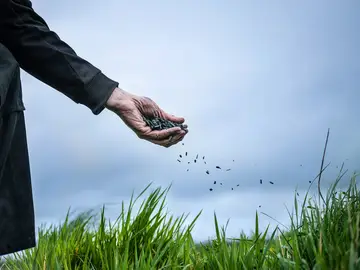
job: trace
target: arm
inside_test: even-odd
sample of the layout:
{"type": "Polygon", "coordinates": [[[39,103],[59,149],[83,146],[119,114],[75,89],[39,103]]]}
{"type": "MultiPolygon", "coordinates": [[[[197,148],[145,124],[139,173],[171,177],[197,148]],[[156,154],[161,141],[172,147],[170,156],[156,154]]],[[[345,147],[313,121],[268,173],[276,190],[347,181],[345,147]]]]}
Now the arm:
{"type": "Polygon", "coordinates": [[[92,110],[95,115],[99,114],[105,107],[107,101],[116,87],[118,87],[118,83],[108,78],[98,69],[85,60],[79,57],[72,48],[59,38],[57,34],[51,31],[44,20],[33,10],[31,1],[27,0],[0,0],[0,42],[10,50],[18,62],[20,67],[36,78],[59,91],[77,103],[83,104],[92,110]]]}

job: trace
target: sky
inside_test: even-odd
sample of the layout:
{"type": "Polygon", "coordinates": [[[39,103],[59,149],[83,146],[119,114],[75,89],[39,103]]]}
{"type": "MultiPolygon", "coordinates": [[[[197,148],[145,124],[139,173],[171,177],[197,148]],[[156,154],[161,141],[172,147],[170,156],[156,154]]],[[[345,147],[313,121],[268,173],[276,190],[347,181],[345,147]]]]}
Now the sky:
{"type": "Polygon", "coordinates": [[[125,1],[115,0],[93,1],[53,1],[33,0],[33,7],[46,21],[51,28],[82,57],[100,69],[109,77],[119,82],[121,88],[134,94],[148,96],[167,112],[184,117],[190,131],[182,143],[166,149],[139,139],[113,112],[105,111],[95,117],[87,107],[75,103],[60,93],[22,71],[23,90],[37,227],[45,223],[58,223],[64,219],[68,209],[82,211],[107,205],[106,216],[114,220],[120,212],[122,200],[127,204],[133,191],[136,196],[152,181],[152,188],[172,186],[167,197],[167,210],[175,216],[189,213],[188,224],[202,209],[202,214],[194,227],[193,236],[196,241],[207,240],[215,235],[213,216],[215,212],[221,225],[225,225],[228,219],[227,237],[237,237],[242,231],[249,233],[254,227],[256,210],[260,213],[260,228],[278,225],[271,217],[285,224],[289,223],[287,208],[292,210],[295,188],[299,191],[301,201],[310,184],[319,172],[327,130],[331,130],[325,163],[332,162],[323,175],[323,187],[325,191],[336,177],[343,161],[348,171],[340,185],[346,187],[352,174],[360,168],[360,105],[360,62],[359,49],[360,1],[303,1],[299,2],[269,1],[125,1]],[[206,164],[201,161],[193,163],[196,155],[205,156],[206,164]],[[183,155],[182,162],[178,163],[179,154],[183,155]]]}

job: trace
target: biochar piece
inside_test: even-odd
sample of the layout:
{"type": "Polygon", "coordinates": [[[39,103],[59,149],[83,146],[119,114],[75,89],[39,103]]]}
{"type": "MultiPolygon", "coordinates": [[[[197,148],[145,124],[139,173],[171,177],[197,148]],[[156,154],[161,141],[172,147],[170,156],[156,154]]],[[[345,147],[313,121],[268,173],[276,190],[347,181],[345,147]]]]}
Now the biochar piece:
{"type": "Polygon", "coordinates": [[[213,189],[211,188],[208,190],[213,191],[213,189]]]}
{"type": "Polygon", "coordinates": [[[217,169],[221,169],[220,166],[216,166],[217,169]]]}
{"type": "Polygon", "coordinates": [[[297,196],[299,196],[299,193],[297,193],[297,196]]]}
{"type": "Polygon", "coordinates": [[[262,179],[260,179],[260,184],[262,184],[262,179]]]}
{"type": "Polygon", "coordinates": [[[228,169],[225,171],[230,171],[232,169],[228,169]]]}
{"type": "Polygon", "coordinates": [[[223,183],[220,183],[220,185],[223,185],[223,183]]]}
{"type": "Polygon", "coordinates": [[[205,156],[203,156],[203,159],[205,159],[205,156]]]}
{"type": "Polygon", "coordinates": [[[216,181],[214,181],[214,184],[216,184],[216,181]]]}
{"type": "Polygon", "coordinates": [[[233,190],[233,188],[230,189],[233,190]]]}
{"type": "Polygon", "coordinates": [[[198,153],[196,156],[196,159],[198,159],[198,153]]]}
{"type": "Polygon", "coordinates": [[[180,153],[179,157],[182,158],[182,155],[180,153]]]}
{"type": "Polygon", "coordinates": [[[273,185],[274,183],[271,181],[268,182],[273,185]]]}
{"type": "Polygon", "coordinates": [[[187,156],[187,152],[186,151],[185,156],[187,156]]]}
{"type": "Polygon", "coordinates": [[[178,162],[182,162],[178,159],[177,160],[178,162]]]}
{"type": "Polygon", "coordinates": [[[207,169],[206,174],[209,174],[209,171],[207,169]]]}
{"type": "Polygon", "coordinates": [[[234,159],[233,162],[235,161],[234,159]]]}
{"type": "Polygon", "coordinates": [[[204,164],[208,164],[205,162],[204,160],[204,164]]]}
{"type": "Polygon", "coordinates": [[[153,130],[161,130],[168,129],[174,127],[179,127],[183,130],[186,130],[185,126],[182,124],[176,123],[169,120],[164,119],[156,117],[151,119],[143,116],[143,119],[148,126],[153,130]]]}
{"type": "Polygon", "coordinates": [[[311,181],[308,182],[311,184],[311,181]]]}
{"type": "Polygon", "coordinates": [[[189,169],[186,170],[189,171],[189,169]]]}
{"type": "Polygon", "coordinates": [[[184,143],[181,144],[184,145],[184,143]]]}
{"type": "Polygon", "coordinates": [[[261,208],[261,205],[259,205],[259,208],[261,208]]]}
{"type": "Polygon", "coordinates": [[[194,163],[196,163],[196,159],[195,158],[194,163]]]}
{"type": "Polygon", "coordinates": [[[237,184],[237,187],[239,187],[239,184],[237,184]]]}
{"type": "Polygon", "coordinates": [[[190,162],[187,163],[190,164],[190,162]]]}

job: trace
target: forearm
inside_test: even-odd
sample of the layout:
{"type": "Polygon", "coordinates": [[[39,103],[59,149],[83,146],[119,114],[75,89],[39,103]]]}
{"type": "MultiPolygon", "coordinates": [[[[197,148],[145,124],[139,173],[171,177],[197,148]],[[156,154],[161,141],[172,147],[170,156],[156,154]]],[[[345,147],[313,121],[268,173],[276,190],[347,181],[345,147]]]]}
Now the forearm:
{"type": "Polygon", "coordinates": [[[0,0],[0,42],[6,46],[12,53],[21,67],[30,74],[67,96],[75,102],[82,104],[90,108],[94,114],[98,114],[104,109],[106,102],[118,84],[104,75],[100,70],[85,60],[78,56],[72,48],[59,38],[57,34],[50,30],[46,23],[33,9],[30,1],[26,0],[0,0]]]}

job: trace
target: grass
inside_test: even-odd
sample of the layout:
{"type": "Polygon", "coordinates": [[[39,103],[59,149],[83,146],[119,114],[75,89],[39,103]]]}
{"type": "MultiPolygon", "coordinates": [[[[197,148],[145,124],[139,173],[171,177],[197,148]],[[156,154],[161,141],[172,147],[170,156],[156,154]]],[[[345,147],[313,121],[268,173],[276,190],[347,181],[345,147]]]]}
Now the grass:
{"type": "Polygon", "coordinates": [[[122,203],[122,211],[116,222],[112,224],[106,220],[103,209],[99,218],[88,213],[80,215],[72,221],[68,218],[60,226],[40,229],[37,247],[17,254],[12,258],[7,258],[1,269],[102,269],[251,269],[360,269],[359,253],[360,249],[360,198],[354,173],[347,190],[341,192],[336,188],[342,176],[340,175],[327,193],[322,206],[313,198],[306,198],[300,206],[294,193],[294,214],[289,212],[290,226],[283,230],[278,227],[272,231],[266,230],[260,233],[258,216],[256,212],[254,233],[250,238],[243,234],[236,239],[227,239],[226,234],[226,226],[220,227],[214,213],[214,221],[216,238],[206,243],[194,243],[191,232],[200,214],[188,225],[184,227],[185,215],[175,218],[165,212],[166,195],[170,187],[164,190],[157,188],[143,201],[137,214],[132,218],[134,205],[150,186],[150,185],[134,200],[133,195],[127,210],[122,203]]]}
{"type": "Polygon", "coordinates": [[[303,203],[299,204],[295,190],[294,197],[294,210],[289,215],[289,226],[278,226],[271,232],[268,226],[265,231],[260,231],[258,212],[255,216],[255,230],[251,237],[242,234],[237,238],[229,239],[226,235],[227,224],[221,227],[214,212],[215,239],[204,243],[194,243],[191,232],[201,212],[185,227],[185,222],[188,216],[184,215],[176,218],[165,211],[166,196],[170,188],[165,189],[157,188],[151,192],[149,196],[143,200],[137,213],[134,216],[134,206],[151,185],[147,186],[134,200],[133,194],[127,209],[123,202],[121,212],[115,223],[111,223],[105,217],[103,207],[100,217],[87,212],[70,221],[69,212],[66,219],[60,226],[42,227],[39,232],[38,244],[36,248],[18,253],[4,261],[0,269],[22,270],[33,269],[61,269],[68,270],[93,269],[99,270],[128,269],[270,269],[360,269],[360,195],[356,183],[357,174],[352,174],[347,190],[338,190],[338,184],[345,174],[342,167],[332,186],[328,190],[325,198],[320,191],[320,181],[324,166],[325,150],[324,152],[319,175],[314,180],[318,179],[318,198],[306,196],[303,203]]]}

